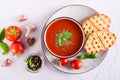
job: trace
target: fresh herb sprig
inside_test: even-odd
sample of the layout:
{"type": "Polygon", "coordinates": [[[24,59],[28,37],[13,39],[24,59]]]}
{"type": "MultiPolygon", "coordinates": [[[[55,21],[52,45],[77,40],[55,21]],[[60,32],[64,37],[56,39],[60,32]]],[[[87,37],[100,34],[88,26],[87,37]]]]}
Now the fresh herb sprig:
{"type": "Polygon", "coordinates": [[[99,54],[95,53],[96,54],[84,54],[77,56],[77,58],[83,60],[88,58],[95,59],[99,57],[99,54]]]}
{"type": "Polygon", "coordinates": [[[4,27],[0,33],[0,42],[2,42],[2,41],[5,37],[5,29],[4,27]]]}
{"type": "Polygon", "coordinates": [[[57,37],[59,46],[64,46],[66,40],[67,41],[68,41],[72,35],[72,33],[70,32],[65,31],[64,33],[62,32],[57,34],[56,37],[57,37]]]}
{"type": "Polygon", "coordinates": [[[7,44],[4,42],[3,41],[4,37],[5,39],[5,29],[4,27],[0,33],[0,46],[3,51],[2,54],[4,55],[8,53],[9,52],[9,48],[7,44]]]}

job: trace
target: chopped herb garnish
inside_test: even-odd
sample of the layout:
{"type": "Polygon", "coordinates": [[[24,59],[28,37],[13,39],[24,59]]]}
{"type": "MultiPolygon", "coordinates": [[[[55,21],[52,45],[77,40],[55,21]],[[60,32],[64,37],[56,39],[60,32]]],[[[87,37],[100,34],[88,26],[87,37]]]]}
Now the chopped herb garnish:
{"type": "Polygon", "coordinates": [[[26,62],[31,68],[36,66],[35,65],[33,62],[33,56],[31,56],[26,60],[23,61],[26,62]]]}
{"type": "Polygon", "coordinates": [[[56,36],[58,40],[59,41],[57,41],[59,46],[64,46],[65,42],[69,40],[72,35],[72,33],[67,31],[59,33],[56,35],[56,36]]]}

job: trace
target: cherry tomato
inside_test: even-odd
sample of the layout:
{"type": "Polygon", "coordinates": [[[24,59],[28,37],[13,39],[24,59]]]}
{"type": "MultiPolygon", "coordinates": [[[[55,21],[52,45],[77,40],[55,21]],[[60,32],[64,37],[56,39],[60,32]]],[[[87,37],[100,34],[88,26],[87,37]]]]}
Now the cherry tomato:
{"type": "Polygon", "coordinates": [[[5,34],[6,38],[10,41],[14,41],[13,42],[18,40],[20,37],[22,33],[19,27],[15,26],[10,26],[6,29],[5,34]]]}
{"type": "Polygon", "coordinates": [[[10,51],[11,51],[13,55],[17,55],[18,56],[22,54],[23,54],[24,50],[24,46],[21,42],[17,41],[15,42],[13,42],[10,47],[10,51]]]}
{"type": "Polygon", "coordinates": [[[76,70],[81,69],[82,65],[82,61],[78,59],[76,59],[71,62],[72,68],[76,69],[78,69],[76,70]]]}
{"type": "Polygon", "coordinates": [[[59,59],[60,65],[61,66],[66,66],[68,63],[68,58],[61,58],[59,59]]]}

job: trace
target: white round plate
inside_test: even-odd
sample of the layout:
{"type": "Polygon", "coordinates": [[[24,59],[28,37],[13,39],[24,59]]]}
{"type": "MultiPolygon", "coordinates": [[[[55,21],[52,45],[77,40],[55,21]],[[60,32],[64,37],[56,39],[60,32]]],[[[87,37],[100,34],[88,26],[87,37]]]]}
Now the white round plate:
{"type": "MultiPolygon", "coordinates": [[[[59,59],[58,58],[52,55],[47,49],[44,43],[44,33],[47,26],[50,22],[57,18],[62,17],[68,17],[72,18],[76,20],[81,24],[84,19],[88,18],[93,15],[97,14],[99,13],[95,10],[89,7],[82,5],[69,5],[71,6],[66,6],[56,11],[48,20],[45,25],[43,29],[41,38],[42,40],[41,39],[42,48],[47,60],[48,60],[51,65],[57,69],[66,73],[75,73],[73,74],[78,73],[84,73],[89,71],[93,69],[101,63],[105,57],[107,53],[108,52],[105,52],[101,54],[98,55],[100,56],[96,59],[88,59],[82,60],[83,64],[83,67],[79,70],[75,70],[71,68],[70,63],[68,66],[64,67],[62,67],[55,63],[57,62],[55,60],[59,59]]],[[[83,49],[82,51],[80,51],[78,55],[86,53],[83,49]]],[[[73,60],[73,58],[70,58],[70,60],[73,60]]],[[[77,55],[74,57],[75,58],[77,55]]]]}

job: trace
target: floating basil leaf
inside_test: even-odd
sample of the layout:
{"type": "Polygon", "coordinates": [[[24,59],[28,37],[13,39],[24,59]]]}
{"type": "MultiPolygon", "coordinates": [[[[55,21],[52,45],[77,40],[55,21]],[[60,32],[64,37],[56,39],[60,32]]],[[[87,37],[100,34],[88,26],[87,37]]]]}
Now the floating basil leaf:
{"type": "Polygon", "coordinates": [[[60,38],[58,41],[59,42],[59,46],[63,46],[64,44],[64,40],[60,38]]]}
{"type": "Polygon", "coordinates": [[[58,33],[57,36],[60,40],[63,36],[63,34],[62,33],[58,33]]]}
{"type": "Polygon", "coordinates": [[[59,33],[56,35],[58,39],[58,42],[59,46],[63,46],[65,43],[65,41],[69,41],[68,40],[72,35],[72,33],[70,32],[65,32],[63,33],[59,33]]]}
{"type": "Polygon", "coordinates": [[[70,32],[65,32],[63,36],[63,38],[66,42],[72,35],[72,33],[70,32]]]}

